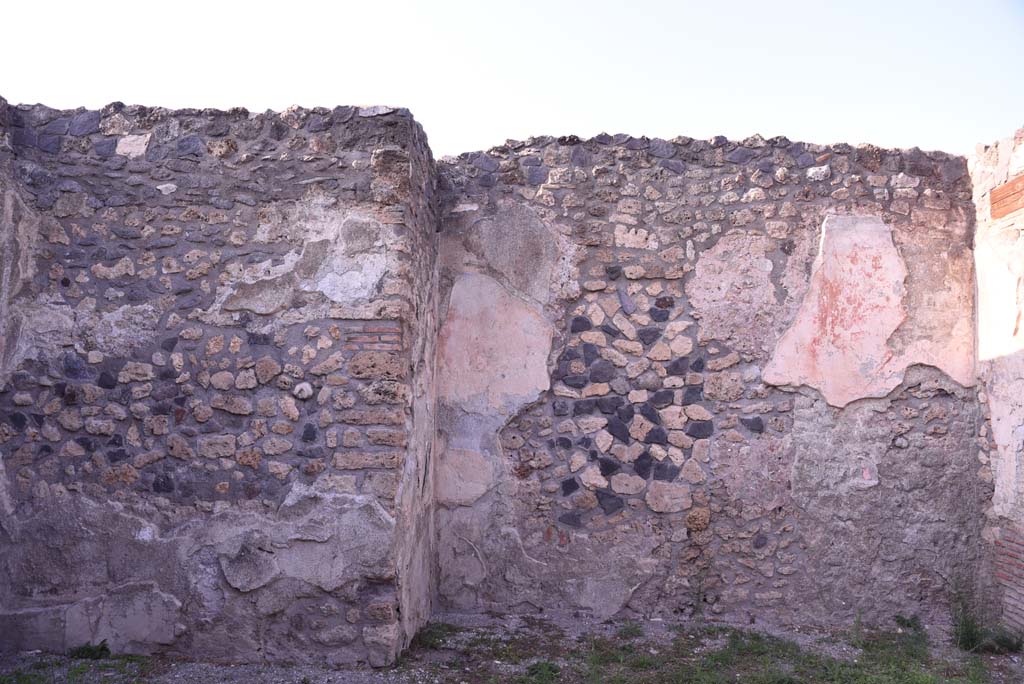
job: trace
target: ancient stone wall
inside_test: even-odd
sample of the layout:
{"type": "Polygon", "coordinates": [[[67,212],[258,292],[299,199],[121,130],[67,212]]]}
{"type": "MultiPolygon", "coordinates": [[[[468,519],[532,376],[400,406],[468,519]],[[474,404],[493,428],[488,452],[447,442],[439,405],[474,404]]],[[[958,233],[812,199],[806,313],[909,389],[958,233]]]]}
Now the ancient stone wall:
{"type": "Polygon", "coordinates": [[[1003,590],[1004,617],[1009,624],[1024,631],[1024,447],[1024,337],[1020,328],[1024,291],[1024,212],[1016,211],[1003,215],[994,208],[991,196],[994,190],[1024,176],[1024,129],[990,146],[980,146],[971,162],[976,224],[974,251],[977,272],[978,300],[977,330],[978,340],[978,372],[983,385],[982,404],[987,421],[980,443],[995,482],[989,528],[986,536],[994,541],[997,552],[995,574],[1003,590]]]}
{"type": "Polygon", "coordinates": [[[390,662],[436,611],[499,611],[712,618],[842,626],[887,622],[896,613],[943,622],[957,593],[985,590],[993,547],[1009,621],[1020,620],[1024,517],[1020,512],[1017,334],[1016,220],[985,219],[986,194],[1018,169],[1020,138],[982,152],[969,178],[966,159],[945,154],[761,139],[537,138],[434,163],[423,132],[407,111],[381,107],[246,112],[111,106],[95,112],[0,102],[0,650],[67,648],[105,639],[114,651],[241,661],[390,662]]]}
{"type": "Polygon", "coordinates": [[[421,130],[406,111],[383,108],[292,109],[279,113],[180,111],[113,105],[99,111],[60,112],[41,107],[10,108],[8,119],[15,157],[3,181],[4,301],[2,425],[4,521],[0,544],[0,627],[5,647],[65,648],[105,638],[116,651],[202,653],[205,658],[390,662],[430,612],[431,562],[430,488],[425,485],[433,432],[430,357],[436,305],[428,285],[435,266],[434,165],[421,130]]]}
{"type": "Polygon", "coordinates": [[[451,610],[581,611],[603,617],[621,613],[649,616],[695,615],[830,624],[886,620],[898,612],[945,620],[952,583],[972,579],[988,486],[977,476],[979,412],[974,389],[974,362],[971,192],[964,159],[942,154],[792,143],[784,139],[673,141],[604,136],[591,140],[541,138],[464,156],[441,168],[447,191],[442,237],[442,278],[448,308],[439,345],[439,428],[445,440],[438,477],[440,604],[451,610]]]}

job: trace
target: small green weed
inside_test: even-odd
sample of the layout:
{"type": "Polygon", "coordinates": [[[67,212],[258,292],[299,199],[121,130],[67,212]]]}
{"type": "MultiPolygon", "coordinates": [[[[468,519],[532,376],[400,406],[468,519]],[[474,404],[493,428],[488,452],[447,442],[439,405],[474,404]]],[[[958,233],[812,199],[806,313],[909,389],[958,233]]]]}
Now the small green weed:
{"type": "Polygon", "coordinates": [[[1019,634],[1015,634],[1004,628],[998,626],[992,627],[984,625],[966,605],[962,603],[956,607],[954,614],[954,644],[962,650],[972,653],[1002,654],[1019,652],[1024,646],[1024,640],[1019,634]]]}
{"type": "Polygon", "coordinates": [[[75,659],[84,659],[99,660],[109,658],[111,653],[105,639],[98,644],[86,644],[70,649],[68,656],[75,659]]]}
{"type": "Polygon", "coordinates": [[[559,680],[560,669],[558,665],[548,661],[538,661],[528,666],[524,674],[520,676],[516,680],[518,684],[556,684],[559,680]]]}
{"type": "Polygon", "coordinates": [[[634,639],[643,636],[643,629],[639,623],[629,620],[622,624],[616,632],[617,637],[621,639],[628,640],[634,639]]]}
{"type": "Polygon", "coordinates": [[[412,641],[412,647],[421,649],[436,650],[443,647],[448,638],[460,631],[458,627],[445,623],[429,623],[422,628],[415,636],[412,641]]]}
{"type": "Polygon", "coordinates": [[[41,672],[26,672],[19,670],[17,671],[0,675],[0,684],[48,684],[47,679],[41,672]]]}

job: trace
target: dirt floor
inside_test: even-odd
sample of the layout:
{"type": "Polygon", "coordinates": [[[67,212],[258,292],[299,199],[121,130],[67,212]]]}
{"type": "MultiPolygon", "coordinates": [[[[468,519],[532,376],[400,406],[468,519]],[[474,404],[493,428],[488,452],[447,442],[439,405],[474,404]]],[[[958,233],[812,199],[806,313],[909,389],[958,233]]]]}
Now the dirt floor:
{"type": "Polygon", "coordinates": [[[376,684],[924,684],[1024,684],[1024,658],[1020,654],[986,655],[966,653],[951,646],[948,636],[907,621],[892,625],[892,630],[870,632],[854,629],[843,632],[766,629],[756,631],[718,624],[616,621],[603,623],[523,617],[447,616],[426,627],[397,665],[384,669],[334,669],[320,666],[222,665],[182,662],[160,657],[113,657],[99,650],[89,658],[30,653],[0,660],[0,684],[376,684]]]}

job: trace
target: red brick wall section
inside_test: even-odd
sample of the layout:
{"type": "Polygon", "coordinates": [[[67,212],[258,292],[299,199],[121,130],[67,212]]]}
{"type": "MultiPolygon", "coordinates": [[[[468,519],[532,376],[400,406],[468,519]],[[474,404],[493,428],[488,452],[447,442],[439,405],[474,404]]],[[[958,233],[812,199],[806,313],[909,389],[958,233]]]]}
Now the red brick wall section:
{"type": "Polygon", "coordinates": [[[999,538],[996,543],[996,578],[1002,588],[1003,600],[1003,619],[1007,626],[1014,629],[1024,630],[1024,528],[1007,526],[1001,529],[999,538]]]}

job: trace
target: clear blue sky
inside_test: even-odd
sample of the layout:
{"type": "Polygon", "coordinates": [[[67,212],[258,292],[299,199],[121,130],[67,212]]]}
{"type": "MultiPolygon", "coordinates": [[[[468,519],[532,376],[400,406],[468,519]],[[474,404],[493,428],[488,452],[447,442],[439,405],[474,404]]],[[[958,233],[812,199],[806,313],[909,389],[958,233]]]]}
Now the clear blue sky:
{"type": "Polygon", "coordinates": [[[289,105],[388,104],[409,107],[425,127],[437,156],[479,149],[538,134],[590,136],[602,131],[657,137],[779,135],[812,142],[861,142],[967,153],[1024,125],[1024,0],[818,0],[810,1],[532,0],[305,2],[164,1],[130,2],[6,3],[0,13],[5,25],[0,70],[0,94],[13,102],[97,107],[111,101],[180,107],[280,109],[289,105]]]}

